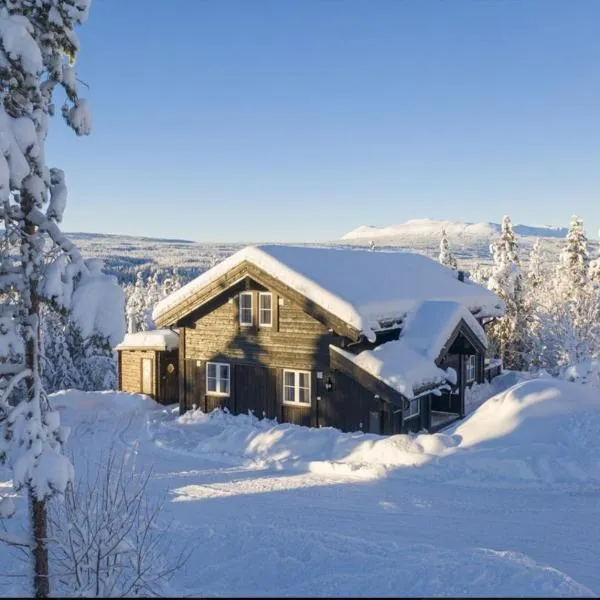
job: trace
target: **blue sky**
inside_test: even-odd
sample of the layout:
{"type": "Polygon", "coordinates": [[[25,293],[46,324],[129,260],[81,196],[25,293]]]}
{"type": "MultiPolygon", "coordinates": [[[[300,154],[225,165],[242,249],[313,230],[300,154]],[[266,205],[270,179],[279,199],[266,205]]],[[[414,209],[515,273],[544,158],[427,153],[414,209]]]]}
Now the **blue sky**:
{"type": "Polygon", "coordinates": [[[566,225],[572,213],[580,213],[592,238],[600,226],[600,2],[595,0],[555,1],[279,0],[94,0],[88,22],[79,31],[82,46],[77,73],[90,87],[81,91],[92,103],[95,130],[90,138],[77,138],[56,118],[48,142],[49,163],[65,169],[70,191],[64,230],[186,238],[201,241],[307,241],[333,239],[362,224],[387,225],[421,217],[475,221],[498,221],[508,213],[515,223],[566,225]]]}

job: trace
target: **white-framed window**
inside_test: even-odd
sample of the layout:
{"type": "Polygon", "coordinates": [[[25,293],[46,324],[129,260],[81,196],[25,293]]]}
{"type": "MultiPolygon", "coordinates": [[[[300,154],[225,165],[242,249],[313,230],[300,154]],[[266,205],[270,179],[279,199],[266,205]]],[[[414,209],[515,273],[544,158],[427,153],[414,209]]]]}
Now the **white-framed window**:
{"type": "Polygon", "coordinates": [[[468,383],[473,382],[476,378],[476,355],[468,355],[466,358],[466,382],[468,383]]]}
{"type": "Polygon", "coordinates": [[[206,388],[207,394],[229,396],[230,394],[230,365],[226,363],[206,362],[206,388]]]}
{"type": "Polygon", "coordinates": [[[247,326],[252,326],[253,322],[252,315],[253,317],[253,294],[250,292],[242,292],[239,296],[239,319],[240,325],[247,326]]]}
{"type": "Polygon", "coordinates": [[[259,326],[264,327],[271,327],[273,319],[273,305],[272,294],[269,292],[259,292],[259,326]]]}
{"type": "Polygon", "coordinates": [[[417,398],[409,400],[409,404],[408,409],[404,418],[406,419],[414,417],[420,415],[420,398],[417,398]]]}
{"type": "Polygon", "coordinates": [[[311,405],[311,393],[310,372],[306,371],[283,370],[283,402],[290,404],[311,405]]]}

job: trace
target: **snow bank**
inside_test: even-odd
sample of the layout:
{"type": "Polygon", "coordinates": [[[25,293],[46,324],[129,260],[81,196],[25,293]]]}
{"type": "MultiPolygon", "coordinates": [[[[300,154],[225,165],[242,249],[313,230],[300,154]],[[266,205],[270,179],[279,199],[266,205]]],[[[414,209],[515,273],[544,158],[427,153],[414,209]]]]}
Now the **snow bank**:
{"type": "Polygon", "coordinates": [[[381,436],[359,432],[345,434],[334,428],[310,428],[258,419],[250,415],[234,416],[218,410],[208,414],[193,410],[169,422],[159,415],[150,425],[152,440],[161,447],[236,463],[241,461],[262,467],[299,468],[322,473],[371,477],[402,474],[406,467],[419,467],[411,470],[412,476],[439,481],[457,481],[464,484],[500,487],[529,485],[540,486],[596,486],[600,484],[600,405],[596,395],[587,387],[557,380],[535,379],[519,383],[487,401],[467,419],[443,433],[432,434],[381,436]]]}
{"type": "Polygon", "coordinates": [[[488,290],[472,282],[459,282],[453,271],[422,255],[404,252],[378,252],[320,247],[273,245],[244,248],[178,290],[157,304],[153,313],[153,319],[158,322],[171,309],[192,296],[240,263],[247,260],[368,336],[375,330],[380,329],[379,321],[401,318],[427,300],[446,300],[458,302],[470,311],[481,316],[500,316],[503,312],[503,302],[488,290]]]}
{"type": "Polygon", "coordinates": [[[452,458],[452,467],[461,470],[473,480],[519,481],[546,484],[583,484],[597,486],[600,482],[600,401],[596,390],[590,387],[548,378],[539,378],[521,382],[488,400],[465,421],[449,430],[454,435],[460,437],[459,452],[452,458]]]}
{"type": "Polygon", "coordinates": [[[207,455],[229,462],[247,462],[259,467],[272,466],[279,468],[301,468],[313,471],[346,474],[350,473],[366,477],[382,475],[388,467],[422,465],[433,457],[441,455],[456,445],[458,437],[437,435],[422,435],[418,436],[400,435],[387,437],[359,432],[343,433],[333,428],[311,428],[290,424],[279,424],[275,421],[267,419],[260,420],[252,415],[233,415],[218,409],[208,414],[199,410],[187,412],[170,423],[165,422],[162,415],[157,417],[150,428],[152,437],[159,446],[200,455],[207,455]]]}

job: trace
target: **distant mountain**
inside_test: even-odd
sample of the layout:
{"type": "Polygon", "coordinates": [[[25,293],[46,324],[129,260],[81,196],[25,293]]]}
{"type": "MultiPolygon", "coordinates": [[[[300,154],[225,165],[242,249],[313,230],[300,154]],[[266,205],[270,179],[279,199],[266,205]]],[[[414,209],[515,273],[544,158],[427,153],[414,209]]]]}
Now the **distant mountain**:
{"type": "MultiPolygon", "coordinates": [[[[341,240],[356,240],[366,238],[376,240],[384,239],[391,242],[395,239],[402,242],[411,237],[434,236],[438,237],[444,228],[449,237],[465,236],[469,238],[483,238],[488,239],[497,235],[501,230],[501,224],[489,222],[473,223],[459,222],[425,219],[413,219],[401,224],[383,227],[369,226],[361,226],[342,236],[341,240]]],[[[567,228],[563,228],[547,226],[531,226],[518,224],[512,227],[517,235],[528,237],[539,237],[564,238],[567,233],[567,228]]]]}
{"type": "MultiPolygon", "coordinates": [[[[490,222],[472,223],[427,219],[410,220],[397,225],[379,227],[375,226],[361,226],[345,234],[337,243],[346,246],[364,246],[373,241],[377,247],[418,252],[434,258],[438,256],[441,230],[445,228],[451,249],[461,264],[468,269],[476,262],[487,264],[491,263],[490,243],[500,234],[501,224],[490,222]]],[[[537,237],[541,238],[543,250],[547,260],[555,260],[567,234],[567,228],[547,226],[534,226],[518,224],[513,226],[522,250],[522,260],[526,263],[531,246],[537,237]]],[[[590,255],[594,258],[598,253],[598,243],[590,240],[590,255]]]]}

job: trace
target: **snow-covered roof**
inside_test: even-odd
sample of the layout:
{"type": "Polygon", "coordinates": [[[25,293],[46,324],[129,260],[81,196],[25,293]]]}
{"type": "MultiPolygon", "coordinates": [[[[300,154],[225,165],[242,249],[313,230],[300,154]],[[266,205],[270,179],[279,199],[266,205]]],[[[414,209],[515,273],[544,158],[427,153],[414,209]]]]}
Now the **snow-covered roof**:
{"type": "Polygon", "coordinates": [[[424,388],[437,386],[447,381],[453,381],[456,375],[438,367],[435,362],[458,324],[463,319],[485,348],[487,344],[484,331],[472,314],[462,305],[457,302],[432,300],[423,302],[407,318],[398,340],[385,343],[371,350],[365,350],[356,355],[332,345],[331,349],[339,353],[355,365],[399,392],[409,399],[424,388]]]}
{"type": "Polygon", "coordinates": [[[174,350],[178,348],[178,334],[170,329],[159,329],[155,330],[126,334],[122,342],[114,348],[117,350],[139,349],[154,350],[174,350]]]}
{"type": "Polygon", "coordinates": [[[435,362],[427,358],[410,347],[403,339],[385,343],[372,350],[365,350],[356,355],[331,344],[330,348],[363,370],[399,392],[407,398],[411,398],[420,390],[430,385],[434,387],[445,383],[449,378],[448,373],[436,366],[435,362]]]}
{"type": "Polygon", "coordinates": [[[322,247],[279,245],[248,246],[234,254],[158,303],[152,313],[155,321],[244,261],[251,263],[304,296],[372,339],[372,331],[382,329],[378,321],[401,318],[427,300],[444,300],[457,302],[479,317],[501,316],[504,310],[502,300],[485,288],[470,281],[460,282],[455,272],[422,255],[404,252],[373,251],[322,247]]]}
{"type": "Polygon", "coordinates": [[[457,302],[435,300],[423,302],[414,313],[408,317],[402,331],[401,338],[412,348],[430,360],[436,360],[453,331],[462,319],[485,347],[487,343],[484,330],[470,312],[462,305],[457,302]]]}

